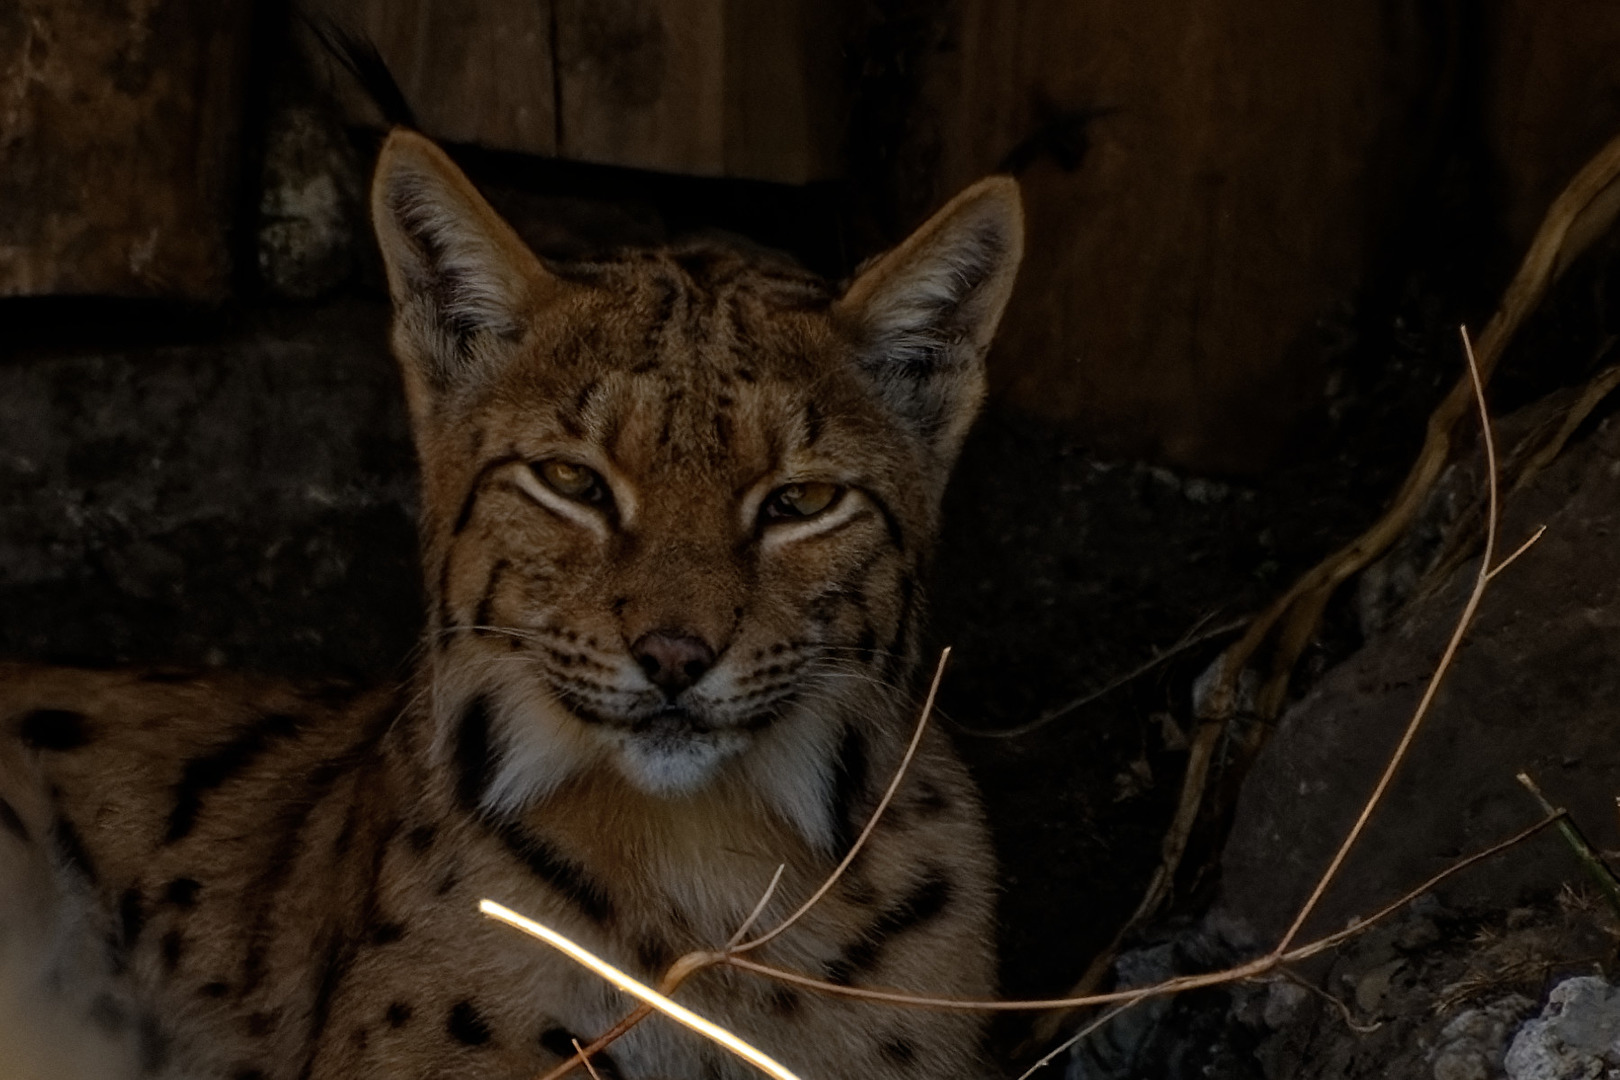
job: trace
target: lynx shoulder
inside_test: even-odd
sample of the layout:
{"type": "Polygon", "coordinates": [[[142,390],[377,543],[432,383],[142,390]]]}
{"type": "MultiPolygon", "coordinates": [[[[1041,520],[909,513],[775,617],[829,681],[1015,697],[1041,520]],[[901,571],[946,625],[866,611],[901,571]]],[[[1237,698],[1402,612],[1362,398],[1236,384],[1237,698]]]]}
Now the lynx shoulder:
{"type": "MultiPolygon", "coordinates": [[[[799,270],[707,244],[637,252],[590,264],[548,265],[529,252],[436,146],[396,131],[378,161],[372,208],[395,309],[394,338],[420,463],[427,629],[417,673],[403,690],[358,694],[219,675],[0,668],[0,1036],[15,1076],[220,1077],[241,1080],[410,1077],[527,1080],[622,1018],[627,1000],[570,961],[479,915],[485,896],[544,921],[634,974],[655,980],[679,954],[723,945],[784,867],[760,926],[780,920],[822,882],[869,816],[909,737],[918,706],[920,591],[948,474],[984,391],[983,359],[1020,259],[1021,220],[1016,186],[999,178],[972,187],[840,291],[799,270]]],[[[993,991],[992,858],[975,791],[943,739],[931,734],[861,857],[803,920],[753,954],[761,961],[837,982],[977,997],[993,991]]],[[[978,1066],[979,1020],[827,998],[739,971],[708,970],[682,986],[680,999],[809,1077],[964,1077],[978,1066]]],[[[596,1068],[623,1077],[743,1078],[750,1067],[657,1017],[613,1045],[596,1068]]]]}

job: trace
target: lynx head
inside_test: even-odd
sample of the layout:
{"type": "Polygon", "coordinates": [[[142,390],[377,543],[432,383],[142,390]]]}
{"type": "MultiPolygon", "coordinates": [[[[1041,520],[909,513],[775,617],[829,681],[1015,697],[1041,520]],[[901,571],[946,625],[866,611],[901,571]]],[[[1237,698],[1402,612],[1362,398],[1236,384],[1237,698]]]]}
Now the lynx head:
{"type": "Polygon", "coordinates": [[[373,189],[373,213],[395,307],[394,348],[402,368],[424,485],[422,523],[442,746],[462,763],[461,795],[489,812],[514,812],[587,769],[613,769],[639,791],[675,800],[724,776],[739,776],[812,839],[826,840],[834,752],[850,725],[891,725],[908,703],[917,657],[918,573],[932,540],[946,478],[984,393],[983,357],[1009,294],[1021,250],[1021,210],[1015,183],[995,177],[966,190],[898,248],[870,263],[841,294],[797,267],[710,244],[633,252],[609,261],[551,266],[531,253],[440,150],[420,136],[396,130],[382,150],[373,189]]]}

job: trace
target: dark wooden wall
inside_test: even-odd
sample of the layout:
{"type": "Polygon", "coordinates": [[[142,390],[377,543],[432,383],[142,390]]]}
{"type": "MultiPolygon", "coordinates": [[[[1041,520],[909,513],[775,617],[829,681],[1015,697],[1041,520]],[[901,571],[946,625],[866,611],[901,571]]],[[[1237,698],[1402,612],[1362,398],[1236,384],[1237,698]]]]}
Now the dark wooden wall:
{"type": "MultiPolygon", "coordinates": [[[[1370,293],[1399,291],[1399,252],[1439,209],[1437,191],[1464,190],[1485,263],[1460,267],[1485,295],[1496,289],[1563,181],[1620,126],[1620,8],[1607,0],[1171,0],[1147,5],[1128,0],[487,0],[309,0],[305,9],[374,39],[432,135],[454,143],[660,174],[846,186],[852,256],[890,239],[975,176],[1009,167],[1023,180],[1031,231],[1028,259],[993,361],[993,388],[1007,406],[1067,425],[1104,454],[1151,457],[1211,473],[1264,471],[1321,412],[1334,358],[1326,339],[1356,331],[1370,293]]],[[[0,296],[89,294],[219,301],[231,292],[231,234],[243,228],[243,113],[256,41],[250,0],[12,0],[0,16],[0,296]]],[[[319,57],[312,64],[351,122],[376,121],[366,102],[319,57]]]]}

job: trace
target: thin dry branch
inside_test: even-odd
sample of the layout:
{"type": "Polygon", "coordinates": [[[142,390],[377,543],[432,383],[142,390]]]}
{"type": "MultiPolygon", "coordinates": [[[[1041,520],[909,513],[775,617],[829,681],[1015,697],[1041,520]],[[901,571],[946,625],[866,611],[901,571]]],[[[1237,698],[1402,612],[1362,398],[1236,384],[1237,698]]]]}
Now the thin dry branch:
{"type": "Polygon", "coordinates": [[[1319,902],[1362,833],[1406,755],[1427,714],[1440,685],[1448,671],[1489,584],[1499,524],[1498,483],[1495,445],[1481,377],[1472,344],[1466,329],[1461,328],[1461,337],[1482,425],[1482,435],[1486,456],[1489,499],[1485,548],[1472,590],[1422,697],[1375,787],[1334,857],[1274,950],[1275,956],[1285,952],[1319,902]]]}
{"type": "Polygon", "coordinates": [[[943,649],[910,742],[893,777],[865,826],[841,861],[808,899],[797,909],[773,929],[747,942],[734,946],[727,950],[728,956],[750,951],[763,945],[794,925],[832,889],[863,848],[867,840],[876,827],[904,778],[920,744],[933,711],[938,691],[951,651],[950,646],[943,649]]]}
{"type": "Polygon", "coordinates": [[[1213,616],[1213,612],[1202,617],[1175,643],[1132,669],[1111,679],[1098,688],[1043,713],[1031,721],[1006,729],[985,729],[956,724],[954,728],[972,737],[1005,739],[1021,737],[1094,702],[1131,683],[1189,650],[1207,642],[1237,632],[1250,624],[1252,617],[1245,616],[1208,629],[1203,629],[1213,616]]]}
{"type": "Polygon", "coordinates": [[[1138,1004],[1133,1001],[1120,1004],[1102,1014],[1046,1053],[1016,1079],[1027,1080],[1057,1057],[1105,1026],[1127,1010],[1138,1004]]]}

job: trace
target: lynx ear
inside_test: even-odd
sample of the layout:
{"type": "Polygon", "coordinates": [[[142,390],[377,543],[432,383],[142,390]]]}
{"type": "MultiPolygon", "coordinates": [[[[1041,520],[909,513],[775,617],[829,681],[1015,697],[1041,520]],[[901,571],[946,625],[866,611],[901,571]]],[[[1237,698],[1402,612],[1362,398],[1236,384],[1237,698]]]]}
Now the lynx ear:
{"type": "Polygon", "coordinates": [[[1023,228],[1021,202],[1016,182],[1008,177],[990,177],[965,190],[903,242],[859,274],[837,307],[856,326],[860,344],[859,365],[888,407],[922,434],[946,463],[953,460],[982,400],[985,384],[983,360],[1012,289],[1022,252],[1023,228]]]}
{"type": "Polygon", "coordinates": [[[409,375],[420,377],[431,389],[443,389],[478,374],[500,343],[518,337],[552,277],[445,154],[427,138],[398,127],[388,137],[380,152],[371,192],[373,220],[395,308],[395,348],[409,375]]]}

